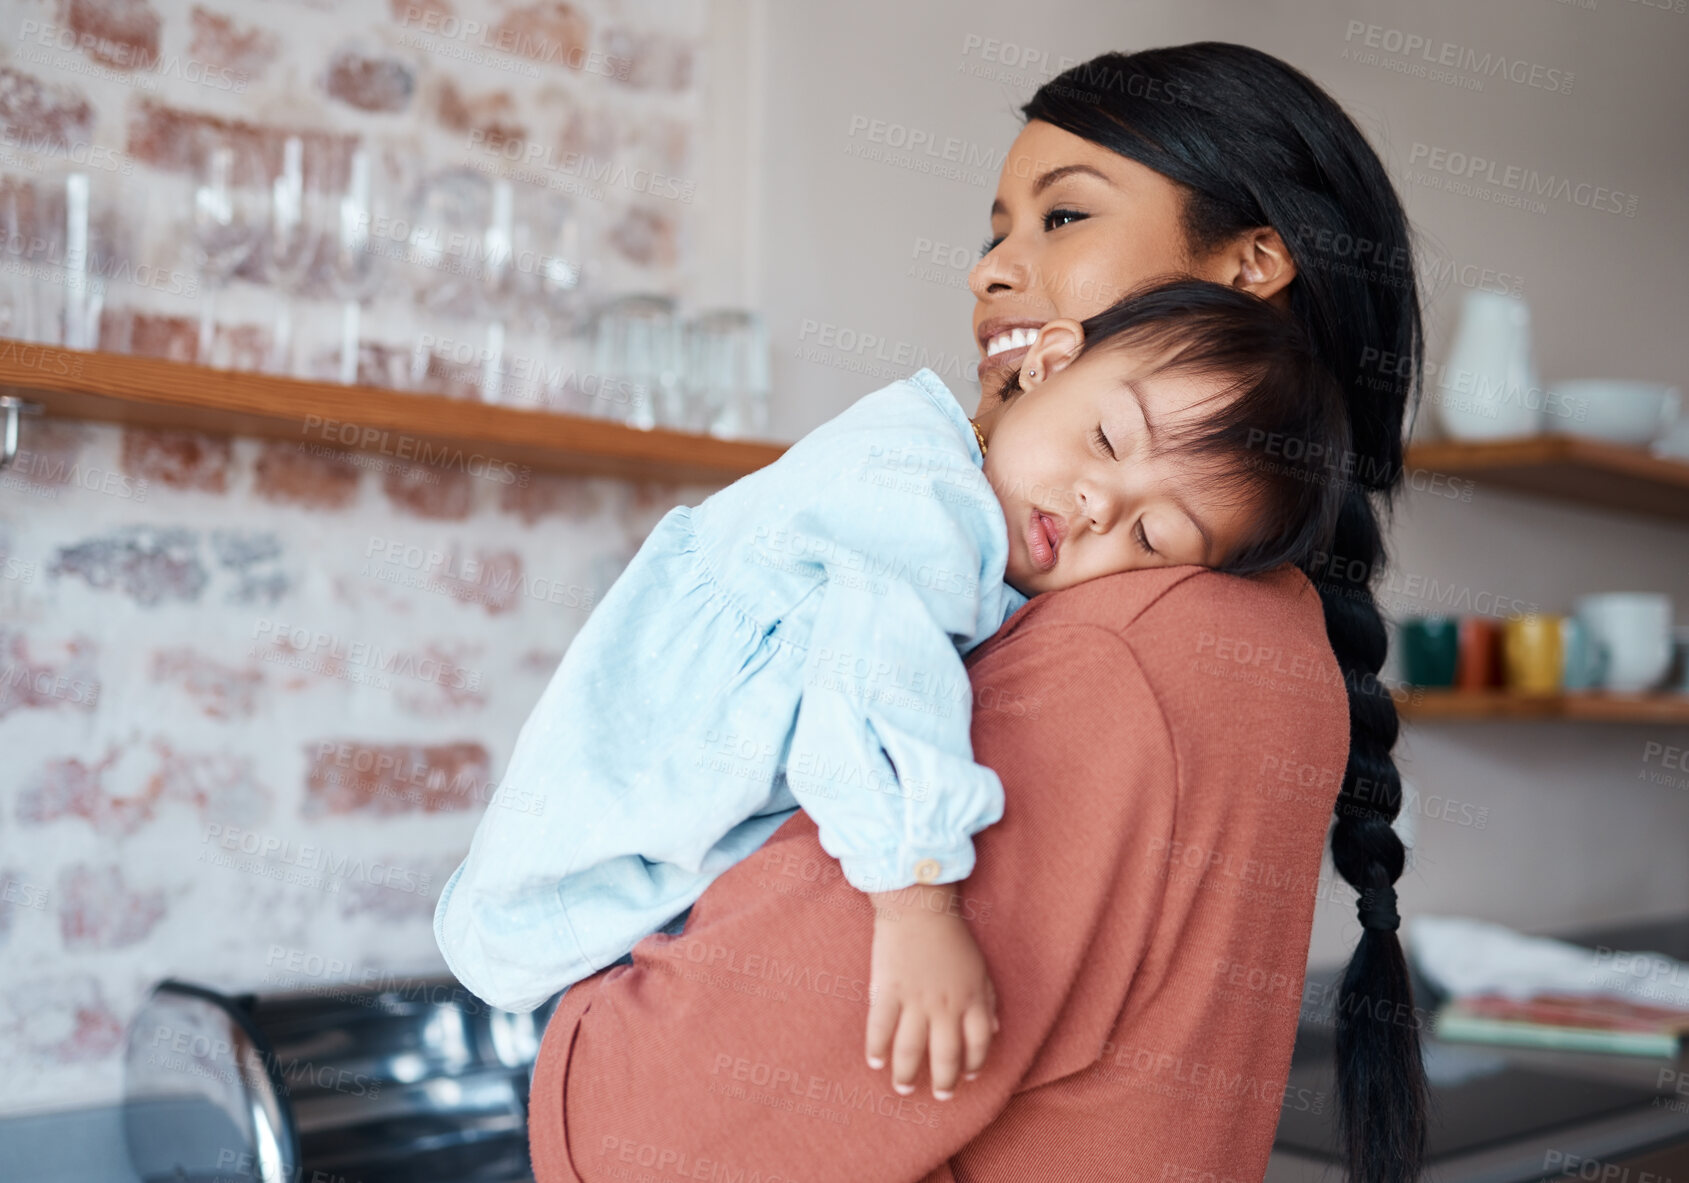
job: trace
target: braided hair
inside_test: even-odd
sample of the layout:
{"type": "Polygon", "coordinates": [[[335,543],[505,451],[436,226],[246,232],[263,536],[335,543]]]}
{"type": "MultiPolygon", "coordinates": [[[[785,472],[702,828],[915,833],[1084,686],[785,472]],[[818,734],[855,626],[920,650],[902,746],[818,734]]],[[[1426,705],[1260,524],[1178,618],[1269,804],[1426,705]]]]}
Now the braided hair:
{"type": "Polygon", "coordinates": [[[1234,44],[1207,42],[1123,54],[1110,52],[1073,67],[1042,85],[1021,112],[1137,161],[1183,186],[1185,237],[1197,256],[1253,228],[1272,227],[1284,241],[1297,270],[1287,290],[1290,311],[1341,388],[1349,420],[1350,453],[1341,465],[1331,546],[1293,558],[1320,591],[1328,637],[1348,689],[1351,743],[1330,840],[1335,869],[1358,893],[1362,933],[1339,986],[1336,1019],[1337,1110],[1348,1175],[1357,1183],[1405,1183],[1419,1176],[1425,1153],[1427,1097],[1418,1028],[1399,1017],[1414,1014],[1408,968],[1396,932],[1393,885],[1403,871],[1406,851],[1392,824],[1402,804],[1401,781],[1391,754],[1399,729],[1394,701],[1377,679],[1388,648],[1386,630],[1372,591],[1373,576],[1386,559],[1380,521],[1402,481],[1403,421],[1420,394],[1423,360],[1422,324],[1407,221],[1387,173],[1357,127],[1336,102],[1308,77],[1272,55],[1234,44]]]}

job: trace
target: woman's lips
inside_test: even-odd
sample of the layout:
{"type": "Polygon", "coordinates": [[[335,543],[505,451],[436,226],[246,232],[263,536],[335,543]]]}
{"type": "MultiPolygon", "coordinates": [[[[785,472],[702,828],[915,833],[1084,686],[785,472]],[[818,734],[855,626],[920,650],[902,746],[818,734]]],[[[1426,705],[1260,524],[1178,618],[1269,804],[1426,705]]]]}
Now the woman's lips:
{"type": "Polygon", "coordinates": [[[1037,570],[1046,571],[1053,568],[1057,560],[1062,532],[1058,523],[1043,511],[1033,510],[1026,527],[1026,538],[1033,563],[1037,570]]]}
{"type": "Polygon", "coordinates": [[[976,375],[983,382],[986,375],[992,373],[1005,374],[1010,370],[1018,370],[1022,360],[1032,346],[1028,344],[1000,352],[994,355],[981,358],[977,367],[976,375]]]}

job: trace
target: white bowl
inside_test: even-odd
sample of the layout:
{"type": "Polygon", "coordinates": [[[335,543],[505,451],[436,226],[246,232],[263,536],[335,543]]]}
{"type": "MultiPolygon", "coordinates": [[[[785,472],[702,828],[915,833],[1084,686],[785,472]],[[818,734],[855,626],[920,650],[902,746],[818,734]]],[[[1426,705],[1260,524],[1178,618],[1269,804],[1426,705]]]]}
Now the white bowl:
{"type": "Polygon", "coordinates": [[[1681,400],[1679,389],[1669,384],[1637,381],[1586,379],[1560,382],[1551,389],[1546,409],[1546,422],[1551,432],[1637,446],[1645,445],[1668,432],[1678,417],[1681,400]]]}

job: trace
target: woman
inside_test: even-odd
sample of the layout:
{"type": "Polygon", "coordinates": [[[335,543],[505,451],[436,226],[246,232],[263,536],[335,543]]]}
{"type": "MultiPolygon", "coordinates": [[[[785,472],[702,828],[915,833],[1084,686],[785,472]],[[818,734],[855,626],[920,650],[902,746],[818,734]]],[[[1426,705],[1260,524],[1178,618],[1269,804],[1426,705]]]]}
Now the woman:
{"type": "MultiPolygon", "coordinates": [[[[1424,1083],[1393,899],[1405,852],[1391,825],[1400,804],[1394,703],[1376,682],[1387,639],[1368,585],[1383,556],[1376,509],[1400,483],[1403,416],[1418,387],[1422,343],[1405,218],[1381,164],[1352,123],[1318,86],[1279,60],[1241,46],[1210,43],[1095,58],[1040,88],[1002,170],[986,252],[972,275],[985,421],[1032,346],[1012,335],[1058,317],[1085,318],[1147,278],[1180,272],[1245,288],[1302,321],[1346,392],[1355,455],[1332,458],[1329,476],[1347,489],[1334,551],[1248,581],[1183,566],[1107,577],[1035,599],[970,656],[976,757],[1001,775],[1008,801],[1003,822],[984,831],[961,898],[997,986],[1002,1029],[983,1071],[948,1100],[896,1096],[861,1057],[870,914],[796,813],[758,854],[720,877],[695,907],[681,938],[650,937],[633,959],[570,990],[550,1022],[534,1082],[530,1132],[538,1181],[606,1178],[880,1180],[1260,1177],[1282,1106],[1331,1104],[1284,1090],[1326,827],[1338,873],[1359,892],[1362,934],[1337,1002],[1338,1098],[1352,1179],[1413,1179],[1424,1145],[1424,1083]]],[[[1260,441],[1266,463],[1296,441],[1260,441]]]]}

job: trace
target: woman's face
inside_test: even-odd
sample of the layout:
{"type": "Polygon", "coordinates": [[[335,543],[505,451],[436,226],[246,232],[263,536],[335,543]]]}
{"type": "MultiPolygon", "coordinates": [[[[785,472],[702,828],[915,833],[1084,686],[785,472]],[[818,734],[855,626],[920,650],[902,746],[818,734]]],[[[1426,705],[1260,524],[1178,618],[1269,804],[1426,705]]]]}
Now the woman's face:
{"type": "Polygon", "coordinates": [[[1272,254],[1283,246],[1269,229],[1195,259],[1188,250],[1182,222],[1184,187],[1139,163],[1040,120],[1030,120],[1017,136],[1004,162],[990,217],[992,246],[970,273],[970,286],[977,299],[972,322],[980,356],[981,416],[992,414],[1004,379],[1021,365],[1028,332],[1059,316],[1080,321],[1106,308],[1131,289],[1158,277],[1189,276],[1258,289],[1257,294],[1270,297],[1287,285],[1294,270],[1286,258],[1272,254]]]}

